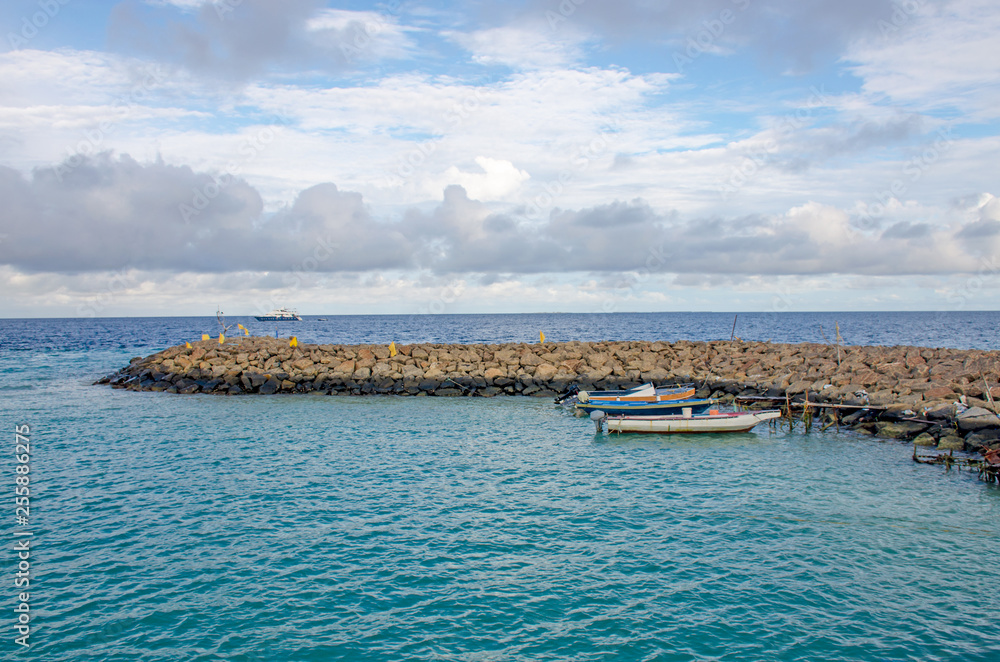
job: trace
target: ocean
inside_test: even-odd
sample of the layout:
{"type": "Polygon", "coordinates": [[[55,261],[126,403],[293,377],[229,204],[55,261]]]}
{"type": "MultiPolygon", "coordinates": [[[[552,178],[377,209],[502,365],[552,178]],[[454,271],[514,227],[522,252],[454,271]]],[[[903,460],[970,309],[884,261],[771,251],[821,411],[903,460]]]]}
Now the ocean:
{"type": "MultiPolygon", "coordinates": [[[[1000,551],[1000,489],[964,472],[912,463],[909,445],[847,433],[759,428],[750,433],[726,436],[597,435],[591,422],[544,399],[294,395],[233,397],[121,391],[91,384],[133,358],[219,330],[215,318],[181,318],[0,320],[0,412],[15,456],[15,426],[29,425],[30,463],[11,456],[0,480],[7,492],[0,659],[23,660],[997,660],[1000,583],[993,567],[1000,551]],[[30,514],[18,524],[14,490],[30,483],[30,514]],[[29,647],[16,642],[26,613],[29,647]]],[[[585,340],[711,340],[731,337],[733,313],[332,316],[281,325],[234,317],[255,332],[323,343],[510,342],[585,340]]],[[[837,325],[844,343],[1000,349],[1000,313],[958,313],[802,313],[738,314],[735,335],[747,340],[832,343],[837,325]]]]}

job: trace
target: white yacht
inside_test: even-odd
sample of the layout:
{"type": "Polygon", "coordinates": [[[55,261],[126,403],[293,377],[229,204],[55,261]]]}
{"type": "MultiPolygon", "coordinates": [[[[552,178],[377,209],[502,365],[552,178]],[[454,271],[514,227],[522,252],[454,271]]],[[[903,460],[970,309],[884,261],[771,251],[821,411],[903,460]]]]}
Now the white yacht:
{"type": "Polygon", "coordinates": [[[302,318],[294,311],[290,311],[284,308],[280,308],[271,311],[265,315],[255,316],[258,321],[301,321],[302,318]]]}

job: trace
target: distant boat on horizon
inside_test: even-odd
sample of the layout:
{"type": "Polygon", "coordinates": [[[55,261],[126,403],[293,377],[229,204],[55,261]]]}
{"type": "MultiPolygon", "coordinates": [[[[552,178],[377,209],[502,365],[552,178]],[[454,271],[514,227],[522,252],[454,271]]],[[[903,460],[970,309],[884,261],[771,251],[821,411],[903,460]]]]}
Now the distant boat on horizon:
{"type": "Polygon", "coordinates": [[[290,311],[284,308],[280,308],[271,311],[265,315],[254,317],[259,321],[301,321],[302,318],[294,311],[290,311]]]}

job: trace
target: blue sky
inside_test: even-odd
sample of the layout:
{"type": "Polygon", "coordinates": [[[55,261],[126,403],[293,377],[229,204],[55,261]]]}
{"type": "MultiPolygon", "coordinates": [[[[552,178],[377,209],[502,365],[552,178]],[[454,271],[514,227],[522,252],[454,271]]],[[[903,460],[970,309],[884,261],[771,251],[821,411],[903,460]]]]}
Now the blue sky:
{"type": "Polygon", "coordinates": [[[121,2],[34,0],[0,5],[0,281],[0,304],[7,316],[211,315],[218,304],[231,314],[253,314],[282,304],[305,313],[366,313],[717,310],[745,311],[997,309],[1000,305],[1000,208],[996,162],[1000,100],[1000,16],[991,0],[795,0],[434,2],[328,3],[311,0],[156,0],[121,2]]]}

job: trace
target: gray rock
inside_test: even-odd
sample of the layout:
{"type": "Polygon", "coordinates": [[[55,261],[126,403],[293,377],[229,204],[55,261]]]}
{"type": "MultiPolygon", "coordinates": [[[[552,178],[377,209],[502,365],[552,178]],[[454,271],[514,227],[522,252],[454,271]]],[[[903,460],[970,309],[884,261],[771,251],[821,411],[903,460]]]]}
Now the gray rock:
{"type": "Polygon", "coordinates": [[[876,425],[877,435],[883,437],[901,439],[909,439],[927,430],[930,425],[907,421],[901,421],[897,422],[878,422],[876,425]]]}
{"type": "Polygon", "coordinates": [[[870,415],[870,410],[859,410],[842,418],[841,423],[848,426],[853,425],[861,421],[870,415]]]}
{"type": "Polygon", "coordinates": [[[996,442],[1000,437],[995,430],[987,429],[970,433],[965,436],[964,443],[964,449],[970,451],[974,451],[983,446],[988,446],[996,442]]]}
{"type": "Polygon", "coordinates": [[[264,382],[260,387],[258,393],[268,395],[273,394],[279,390],[280,386],[280,382],[273,378],[264,382]]]}
{"type": "Polygon", "coordinates": [[[958,450],[960,451],[965,449],[965,441],[959,435],[948,435],[941,438],[937,446],[939,450],[958,450]]]}
{"type": "Polygon", "coordinates": [[[932,420],[948,420],[952,419],[954,415],[955,407],[953,404],[947,404],[926,409],[924,412],[925,417],[932,420]]]}
{"type": "Polygon", "coordinates": [[[973,407],[958,415],[957,420],[958,427],[964,431],[976,431],[991,428],[1000,428],[1000,417],[986,409],[979,407],[973,407]]]}

